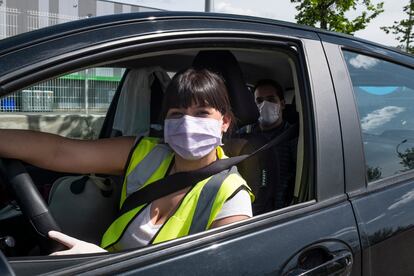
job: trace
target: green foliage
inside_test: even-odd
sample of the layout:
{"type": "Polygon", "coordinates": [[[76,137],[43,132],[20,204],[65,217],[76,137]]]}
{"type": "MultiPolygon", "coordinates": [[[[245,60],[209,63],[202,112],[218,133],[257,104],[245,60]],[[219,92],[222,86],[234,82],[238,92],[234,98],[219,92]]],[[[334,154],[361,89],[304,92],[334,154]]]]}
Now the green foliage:
{"type": "Polygon", "coordinates": [[[400,164],[402,164],[405,169],[408,170],[414,169],[414,148],[407,148],[404,153],[398,153],[399,158],[401,159],[400,164]]]}
{"type": "Polygon", "coordinates": [[[408,52],[414,54],[414,33],[413,29],[414,21],[414,0],[410,0],[409,4],[403,7],[403,11],[407,14],[407,18],[399,21],[394,21],[394,26],[385,27],[381,27],[387,34],[391,33],[397,35],[397,41],[401,44],[397,47],[404,49],[408,52]]]}
{"type": "Polygon", "coordinates": [[[373,167],[367,166],[367,174],[368,182],[371,182],[380,179],[382,175],[381,168],[377,167],[373,167]]]}
{"type": "Polygon", "coordinates": [[[333,31],[349,34],[353,34],[357,31],[365,28],[370,21],[383,12],[383,2],[381,2],[376,5],[372,4],[370,0],[289,0],[293,3],[297,3],[296,9],[298,10],[298,14],[295,17],[298,23],[333,31]],[[354,19],[348,19],[345,15],[346,12],[350,10],[355,10],[359,4],[365,6],[365,10],[354,19]]]}

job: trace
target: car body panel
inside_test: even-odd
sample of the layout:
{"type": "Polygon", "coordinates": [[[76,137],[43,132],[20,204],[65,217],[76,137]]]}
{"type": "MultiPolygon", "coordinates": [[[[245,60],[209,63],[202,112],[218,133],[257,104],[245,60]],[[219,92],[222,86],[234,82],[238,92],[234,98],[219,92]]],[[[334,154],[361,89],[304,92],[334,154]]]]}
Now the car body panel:
{"type": "MultiPolygon", "coordinates": [[[[291,218],[292,213],[282,220],[275,215],[268,214],[266,218],[257,218],[257,222],[252,222],[248,225],[241,227],[243,235],[237,234],[231,236],[227,233],[217,234],[223,237],[216,237],[212,236],[198,239],[192,243],[170,246],[168,250],[155,252],[151,255],[141,255],[130,253],[117,263],[108,259],[99,264],[93,263],[60,271],[55,271],[54,276],[63,273],[93,275],[105,273],[112,274],[122,273],[134,275],[162,275],[166,274],[197,275],[213,274],[218,275],[261,275],[270,274],[281,275],[290,257],[296,256],[308,245],[327,241],[336,242],[346,241],[352,251],[357,253],[359,249],[359,242],[356,225],[351,226],[348,222],[353,220],[353,214],[348,202],[341,200],[324,207],[313,205],[305,208],[291,218]],[[301,238],[291,239],[292,236],[301,238]],[[336,223],[332,224],[333,219],[336,223]]],[[[358,266],[354,266],[354,274],[359,276],[358,266]]]]}
{"type": "Polygon", "coordinates": [[[333,74],[341,121],[342,136],[344,141],[345,175],[347,191],[354,209],[361,237],[363,270],[363,275],[410,275],[414,270],[411,253],[414,245],[414,215],[412,211],[414,207],[413,197],[414,189],[414,174],[410,172],[403,173],[368,184],[366,178],[364,153],[361,130],[356,102],[354,97],[352,83],[342,55],[342,49],[351,49],[362,54],[368,54],[397,63],[414,66],[413,59],[403,54],[387,51],[377,47],[357,44],[351,41],[335,40],[337,44],[333,44],[331,40],[327,35],[322,36],[324,46],[333,74]]]}
{"type": "Polygon", "coordinates": [[[332,183],[343,183],[343,164],[342,147],[338,115],[335,96],[328,66],[323,49],[319,41],[305,40],[305,46],[306,56],[308,67],[308,73],[310,78],[313,104],[314,128],[316,140],[316,155],[315,160],[317,168],[316,180],[317,186],[317,196],[318,200],[326,199],[336,195],[341,195],[344,191],[344,185],[332,185],[332,183]]]}
{"type": "MultiPolygon", "coordinates": [[[[318,167],[316,191],[318,200],[324,200],[343,193],[344,185],[342,173],[330,174],[333,164],[342,166],[341,142],[339,134],[338,116],[326,116],[324,112],[336,114],[332,84],[322,82],[329,73],[321,45],[315,33],[278,26],[218,20],[208,20],[207,24],[198,20],[181,19],[169,21],[155,20],[137,24],[126,24],[119,26],[99,28],[88,31],[71,34],[9,52],[3,55],[2,59],[9,67],[0,72],[0,82],[5,92],[13,87],[9,81],[22,85],[25,79],[33,81],[33,72],[37,72],[66,60],[72,60],[95,53],[108,52],[116,47],[140,43],[135,38],[140,37],[140,40],[154,41],[154,45],[173,35],[196,39],[203,32],[218,30],[229,35],[250,34],[250,37],[260,34],[262,38],[270,35],[287,39],[293,37],[308,37],[302,40],[307,71],[311,73],[304,79],[309,79],[311,89],[307,89],[308,93],[315,91],[319,92],[307,97],[312,99],[314,115],[318,128],[314,130],[317,153],[315,167],[318,167]],[[324,146],[334,129],[338,139],[328,147],[324,146]],[[331,151],[338,154],[326,154],[331,151]],[[314,66],[320,70],[313,70],[314,66]]],[[[192,272],[194,268],[187,263],[200,258],[205,260],[212,254],[220,259],[239,248],[257,249],[253,254],[262,263],[270,255],[274,254],[275,261],[261,264],[241,267],[239,260],[245,262],[251,258],[251,254],[244,254],[245,258],[230,258],[235,262],[225,265],[228,261],[224,260],[223,266],[216,266],[217,272],[225,273],[238,268],[247,273],[280,271],[294,254],[314,243],[326,240],[336,239],[347,245],[354,254],[359,253],[359,240],[351,206],[342,199],[322,212],[317,212],[312,216],[302,209],[299,216],[284,223],[276,223],[273,227],[261,229],[252,225],[249,233],[243,226],[233,231],[247,234],[233,236],[220,243],[215,239],[209,246],[203,245],[203,249],[196,249],[203,244],[201,240],[192,242],[189,254],[175,253],[182,257],[169,259],[166,266],[155,265],[155,268],[171,270],[170,265],[178,268],[184,256],[191,256],[184,262],[192,272]],[[314,235],[308,239],[294,239],[290,241],[282,236],[278,238],[278,233],[293,234],[298,237],[306,235],[308,231],[306,225],[316,228],[338,217],[339,213],[346,214],[341,222],[324,227],[325,232],[313,230],[314,235]],[[279,244],[283,244],[277,253],[272,250],[279,244]],[[282,255],[287,249],[290,245],[290,253],[282,255]],[[257,246],[266,243],[267,247],[257,246]]],[[[267,218],[253,220],[250,225],[265,224],[274,218],[270,213],[267,218]]],[[[27,268],[27,263],[11,261],[12,266],[18,271],[27,268]]],[[[37,268],[41,269],[45,263],[39,259],[37,268]]],[[[211,270],[211,262],[205,262],[205,268],[211,270]]],[[[123,270],[129,270],[129,266],[124,266],[116,265],[123,270]]],[[[157,257],[151,261],[158,265],[157,257]]],[[[164,255],[175,249],[171,247],[164,255]]],[[[236,250],[233,254],[244,252],[236,250]]],[[[108,271],[108,267],[104,266],[103,270],[108,271]]],[[[289,212],[288,218],[294,214],[289,212]]],[[[185,241],[180,246],[186,246],[185,241]]],[[[273,216],[278,217],[277,213],[273,216]]]]}
{"type": "Polygon", "coordinates": [[[352,86],[342,54],[341,47],[336,44],[329,43],[324,41],[323,45],[329,64],[330,70],[334,84],[335,93],[338,104],[338,111],[340,115],[341,129],[344,154],[344,163],[346,167],[345,174],[346,192],[351,193],[365,188],[365,162],[364,158],[361,132],[359,123],[358,112],[355,103],[352,86]]]}
{"type": "Polygon", "coordinates": [[[371,275],[376,275],[380,274],[387,275],[411,275],[414,270],[414,266],[411,253],[414,249],[414,182],[412,176],[411,179],[398,184],[394,184],[351,199],[354,208],[360,231],[362,246],[363,262],[367,264],[364,268],[364,274],[371,275]]]}

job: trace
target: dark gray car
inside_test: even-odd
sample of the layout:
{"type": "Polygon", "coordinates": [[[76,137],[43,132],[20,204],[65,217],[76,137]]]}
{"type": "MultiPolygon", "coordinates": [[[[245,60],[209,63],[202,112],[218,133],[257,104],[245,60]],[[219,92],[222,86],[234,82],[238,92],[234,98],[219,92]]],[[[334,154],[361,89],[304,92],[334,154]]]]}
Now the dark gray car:
{"type": "MultiPolygon", "coordinates": [[[[296,156],[296,175],[291,186],[293,202],[289,206],[257,215],[250,219],[175,240],[125,252],[57,257],[39,256],[29,249],[37,246],[36,233],[14,206],[12,194],[1,200],[0,235],[3,251],[7,256],[0,271],[8,265],[17,275],[34,274],[64,275],[69,274],[216,275],[348,275],[412,275],[414,271],[413,253],[414,249],[414,125],[414,57],[390,48],[352,37],[278,21],[230,15],[194,13],[138,13],[93,18],[49,27],[0,41],[0,94],[4,97],[27,91],[49,91],[61,95],[77,88],[75,79],[80,80],[80,86],[92,87],[87,104],[98,110],[102,100],[98,94],[105,90],[108,107],[95,135],[80,135],[64,121],[36,117],[37,130],[59,121],[62,126],[56,128],[59,134],[79,138],[102,138],[126,134],[116,126],[117,110],[131,108],[120,106],[118,100],[126,84],[127,75],[143,68],[161,67],[168,76],[190,65],[200,51],[228,51],[235,57],[243,75],[245,86],[252,86],[261,78],[275,78],[284,87],[287,104],[296,116],[290,116],[299,126],[296,156]],[[99,90],[99,77],[87,79],[76,77],[87,70],[101,76],[109,70],[109,77],[122,76],[111,81],[112,88],[99,90]],[[65,87],[51,86],[51,81],[66,79],[65,87]],[[4,242],[10,236],[17,242],[13,249],[4,242]]],[[[43,191],[64,174],[53,173],[27,165],[27,169],[37,187],[43,191]]],[[[74,106],[85,104],[75,100],[66,102],[56,98],[47,109],[52,117],[60,106],[77,111],[74,106]]],[[[156,130],[158,97],[154,94],[148,115],[152,127],[156,130]]],[[[25,111],[23,95],[13,102],[13,110],[25,111]]],[[[17,195],[20,201],[34,190],[26,189],[17,195]]],[[[246,174],[257,174],[257,166],[246,174]]]]}

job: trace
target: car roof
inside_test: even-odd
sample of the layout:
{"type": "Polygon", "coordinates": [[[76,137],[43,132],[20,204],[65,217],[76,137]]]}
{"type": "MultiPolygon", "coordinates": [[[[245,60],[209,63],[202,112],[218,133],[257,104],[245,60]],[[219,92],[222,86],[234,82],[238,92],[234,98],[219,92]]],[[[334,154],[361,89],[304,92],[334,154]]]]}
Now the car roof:
{"type": "MultiPolygon", "coordinates": [[[[90,18],[51,26],[15,36],[0,41],[0,60],[2,64],[0,68],[0,93],[17,90],[9,83],[24,76],[33,77],[26,74],[35,67],[64,61],[73,62],[66,57],[73,55],[82,56],[84,50],[94,51],[100,47],[107,47],[118,41],[123,41],[124,45],[128,43],[135,43],[134,39],[148,34],[161,36],[171,34],[177,37],[191,33],[191,37],[203,36],[203,30],[213,35],[221,32],[238,34],[238,39],[248,36],[252,37],[265,35],[275,43],[279,43],[289,47],[289,43],[278,39],[281,35],[292,40],[299,38],[328,42],[339,45],[347,45],[349,50],[360,49],[397,61],[410,67],[414,66],[413,57],[402,54],[395,50],[384,46],[345,35],[291,23],[256,17],[216,13],[186,12],[142,12],[138,13],[117,14],[90,18]]],[[[285,87],[290,87],[292,82],[289,78],[284,80],[285,87]]],[[[258,78],[252,75],[249,80],[253,81],[258,78]]],[[[24,83],[18,82],[23,87],[24,83]]],[[[188,39],[188,44],[192,39],[188,39]]]]}
{"type": "Polygon", "coordinates": [[[377,43],[352,36],[298,24],[294,23],[271,19],[249,16],[229,14],[219,13],[191,12],[180,12],[158,11],[156,12],[142,12],[117,14],[93,17],[50,26],[4,39],[0,41],[0,56],[8,52],[56,38],[67,36],[74,33],[86,31],[104,27],[124,24],[141,21],[167,20],[182,19],[217,20],[221,20],[268,24],[275,25],[324,34],[353,40],[370,44],[400,53],[406,54],[398,49],[385,46],[377,43]]]}

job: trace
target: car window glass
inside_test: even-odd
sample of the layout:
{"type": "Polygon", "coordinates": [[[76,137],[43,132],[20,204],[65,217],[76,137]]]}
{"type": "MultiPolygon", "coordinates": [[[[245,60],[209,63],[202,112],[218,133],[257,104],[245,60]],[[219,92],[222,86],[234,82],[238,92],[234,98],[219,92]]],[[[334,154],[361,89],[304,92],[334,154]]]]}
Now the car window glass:
{"type": "Polygon", "coordinates": [[[414,70],[403,66],[379,59],[356,53],[345,51],[344,55],[349,71],[353,86],[359,112],[366,163],[367,177],[369,182],[394,175],[414,168],[414,122],[411,118],[414,118],[414,70]]]}
{"type": "Polygon", "coordinates": [[[0,100],[0,110],[2,114],[0,117],[0,128],[39,130],[45,132],[53,133],[72,138],[87,139],[94,139],[98,137],[106,113],[119,84],[124,71],[122,68],[112,68],[108,67],[102,68],[97,67],[71,73],[46,81],[39,83],[16,92],[0,100]]]}

